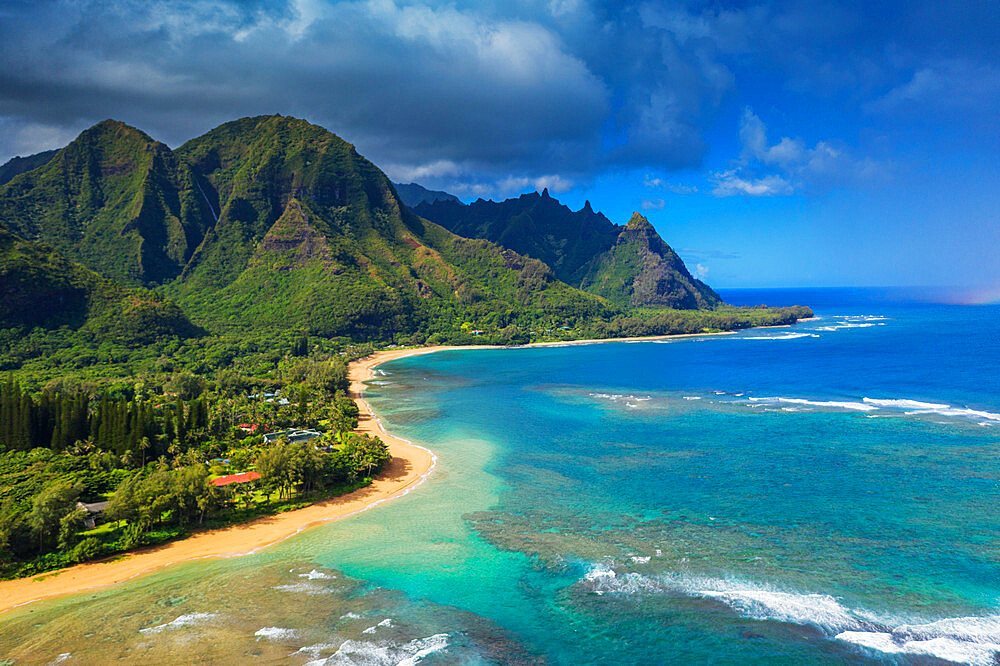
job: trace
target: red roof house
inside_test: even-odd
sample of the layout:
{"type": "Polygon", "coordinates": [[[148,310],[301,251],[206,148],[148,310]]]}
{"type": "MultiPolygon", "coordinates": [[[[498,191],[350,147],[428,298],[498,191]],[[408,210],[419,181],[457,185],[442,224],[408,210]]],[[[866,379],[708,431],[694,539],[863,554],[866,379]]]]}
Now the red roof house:
{"type": "Polygon", "coordinates": [[[224,476],[216,478],[210,481],[211,484],[218,487],[229,485],[235,483],[244,483],[261,479],[261,476],[258,472],[251,471],[243,473],[224,476]]]}

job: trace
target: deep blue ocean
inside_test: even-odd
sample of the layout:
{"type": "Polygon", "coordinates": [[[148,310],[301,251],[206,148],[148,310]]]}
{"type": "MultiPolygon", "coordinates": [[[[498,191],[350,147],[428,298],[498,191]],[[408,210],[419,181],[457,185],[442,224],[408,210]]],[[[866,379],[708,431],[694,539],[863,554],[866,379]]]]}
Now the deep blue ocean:
{"type": "Polygon", "coordinates": [[[434,477],[408,496],[352,518],[318,528],[263,553],[234,560],[183,565],[109,591],[44,604],[0,619],[0,655],[23,656],[24,642],[47,660],[64,653],[86,658],[95,645],[115,645],[114,659],[256,661],[300,663],[549,663],[558,664],[761,663],[998,663],[1000,633],[1000,307],[922,304],[896,292],[854,289],[737,291],[722,293],[732,304],[811,305],[818,318],[789,327],[664,341],[448,352],[402,359],[382,366],[366,395],[392,431],[429,446],[440,459],[434,477]]]}

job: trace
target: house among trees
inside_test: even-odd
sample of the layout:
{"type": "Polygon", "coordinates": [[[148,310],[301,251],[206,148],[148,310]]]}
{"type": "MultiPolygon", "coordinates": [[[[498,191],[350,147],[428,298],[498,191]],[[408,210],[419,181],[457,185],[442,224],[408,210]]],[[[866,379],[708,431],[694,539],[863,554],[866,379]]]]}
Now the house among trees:
{"type": "Polygon", "coordinates": [[[100,501],[102,502],[89,503],[77,502],[76,506],[81,509],[85,510],[87,514],[83,521],[86,529],[95,529],[97,520],[100,516],[107,508],[110,503],[109,501],[100,501]]]}
{"type": "Polygon", "coordinates": [[[253,399],[259,399],[263,398],[264,403],[275,403],[281,406],[290,405],[290,401],[286,398],[280,396],[280,392],[274,393],[266,393],[257,393],[248,395],[248,398],[253,399]]]}
{"type": "Polygon", "coordinates": [[[263,436],[265,444],[271,444],[277,442],[282,436],[286,437],[290,442],[309,441],[322,437],[322,433],[313,430],[297,429],[290,429],[288,430],[264,434],[263,436]]]}

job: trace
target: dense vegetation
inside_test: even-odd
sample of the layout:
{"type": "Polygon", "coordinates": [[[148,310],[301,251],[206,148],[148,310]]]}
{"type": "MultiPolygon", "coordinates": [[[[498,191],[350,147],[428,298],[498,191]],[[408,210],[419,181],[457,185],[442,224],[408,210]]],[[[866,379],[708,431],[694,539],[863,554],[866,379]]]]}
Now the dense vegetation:
{"type": "Polygon", "coordinates": [[[147,289],[122,287],[77,264],[69,261],[46,245],[20,239],[0,227],[0,325],[0,341],[11,340],[11,347],[0,346],[0,353],[16,346],[18,341],[35,328],[48,330],[61,328],[80,332],[80,339],[114,340],[129,345],[152,342],[166,336],[182,338],[194,336],[200,333],[177,306],[147,289]]]}
{"type": "Polygon", "coordinates": [[[233,373],[221,373],[213,383],[188,373],[175,374],[163,386],[146,383],[107,385],[56,380],[33,390],[9,377],[0,387],[0,576],[23,575],[179,536],[196,524],[215,526],[295,506],[365,485],[390,457],[381,440],[351,432],[357,424],[357,405],[343,394],[347,379],[342,359],[315,360],[290,358],[282,364],[281,379],[263,382],[233,373]],[[261,432],[289,428],[316,428],[324,434],[318,440],[264,442],[261,432]],[[209,482],[213,477],[253,470],[260,474],[259,481],[218,487],[209,482]],[[111,501],[100,515],[105,524],[87,530],[88,511],[77,503],[111,501]]]}

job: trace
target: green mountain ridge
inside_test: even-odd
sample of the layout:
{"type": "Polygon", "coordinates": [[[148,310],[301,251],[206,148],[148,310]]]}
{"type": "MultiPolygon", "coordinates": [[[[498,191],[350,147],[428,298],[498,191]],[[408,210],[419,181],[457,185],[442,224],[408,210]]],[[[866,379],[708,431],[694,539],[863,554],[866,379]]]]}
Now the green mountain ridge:
{"type": "Polygon", "coordinates": [[[26,156],[15,156],[2,165],[0,165],[0,185],[7,183],[16,176],[39,167],[51,160],[58,150],[49,150],[26,156]]]}
{"type": "Polygon", "coordinates": [[[14,369],[29,361],[43,375],[62,362],[80,369],[99,361],[111,373],[131,372],[130,367],[169,368],[179,348],[195,372],[224,366],[239,356],[251,372],[307,332],[328,350],[359,342],[432,343],[519,343],[531,340],[663,334],[792,322],[805,310],[785,309],[746,311],[722,305],[716,294],[689,274],[680,260],[641,216],[621,228],[586,206],[575,214],[543,192],[503,203],[438,201],[433,206],[483,209],[482,234],[497,238],[467,238],[410,211],[386,175],[341,138],[304,120],[274,115],[244,118],[223,124],[173,150],[133,127],[109,119],[89,129],[39,167],[17,175],[0,188],[0,229],[4,230],[0,269],[5,289],[0,314],[0,365],[14,369]],[[143,351],[134,346],[145,339],[157,342],[143,351]]]}
{"type": "Polygon", "coordinates": [[[197,323],[213,332],[304,329],[323,336],[383,340],[421,330],[451,330],[464,319],[496,329],[609,315],[612,311],[602,300],[556,281],[548,267],[487,242],[466,240],[413,214],[400,200],[388,178],[346,142],[325,129],[302,120],[275,115],[241,119],[222,125],[174,150],[117,121],[105,121],[86,131],[40,168],[18,175],[0,189],[0,223],[22,238],[48,243],[63,256],[123,285],[157,287],[197,323]]]}
{"type": "Polygon", "coordinates": [[[573,211],[550,196],[546,188],[541,194],[531,193],[501,202],[478,200],[469,205],[453,202],[420,203],[414,210],[417,214],[439,223],[459,235],[487,239],[526,255],[540,259],[553,268],[557,278],[571,285],[600,296],[619,307],[666,307],[682,309],[712,309],[722,304],[721,298],[705,284],[691,275],[678,255],[663,241],[649,222],[637,212],[626,226],[618,226],[592,209],[589,200],[580,211],[573,211]]]}
{"type": "Polygon", "coordinates": [[[449,193],[438,190],[431,190],[413,182],[405,184],[399,183],[392,183],[401,201],[408,207],[413,208],[422,203],[433,203],[437,201],[449,201],[460,202],[459,198],[449,193]]]}
{"type": "Polygon", "coordinates": [[[77,264],[70,262],[47,246],[21,239],[0,227],[0,283],[5,287],[0,293],[0,323],[5,327],[25,330],[37,327],[52,329],[64,327],[135,344],[147,342],[162,336],[190,337],[200,333],[176,305],[147,290],[122,287],[77,264]]]}
{"type": "Polygon", "coordinates": [[[41,167],[18,175],[0,188],[0,221],[12,232],[25,239],[45,242],[67,257],[108,278],[133,286],[149,286],[169,281],[179,275],[212,218],[190,169],[165,145],[121,122],[106,120],[87,130],[41,167]]]}

